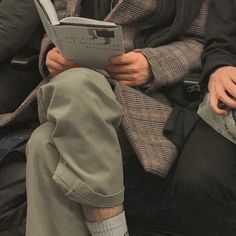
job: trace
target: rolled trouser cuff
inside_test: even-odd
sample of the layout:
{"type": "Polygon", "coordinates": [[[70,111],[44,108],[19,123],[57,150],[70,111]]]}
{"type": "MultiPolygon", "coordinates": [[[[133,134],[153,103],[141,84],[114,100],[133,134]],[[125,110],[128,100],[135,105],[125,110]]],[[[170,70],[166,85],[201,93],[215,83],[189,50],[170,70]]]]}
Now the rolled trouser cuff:
{"type": "MultiPolygon", "coordinates": [[[[118,192],[117,192],[110,194],[104,194],[100,193],[93,189],[80,179],[80,177],[75,174],[62,163],[60,162],[57,167],[53,176],[53,179],[64,193],[66,197],[83,205],[87,205],[100,208],[113,207],[122,204],[124,200],[124,187],[118,192]]],[[[111,188],[112,190],[112,185],[111,188]]]]}

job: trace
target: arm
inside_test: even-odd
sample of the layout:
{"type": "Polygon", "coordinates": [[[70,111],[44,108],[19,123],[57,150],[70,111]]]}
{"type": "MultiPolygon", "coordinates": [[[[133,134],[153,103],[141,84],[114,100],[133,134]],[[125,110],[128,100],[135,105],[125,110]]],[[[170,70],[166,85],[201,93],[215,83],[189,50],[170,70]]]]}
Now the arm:
{"type": "Polygon", "coordinates": [[[234,1],[226,0],[223,2],[220,0],[212,0],[210,5],[209,14],[207,25],[207,36],[205,45],[205,49],[203,55],[203,65],[204,63],[203,72],[203,77],[206,84],[209,78],[210,74],[218,68],[224,66],[236,66],[236,35],[235,31],[236,17],[236,8],[233,2],[234,1]]]}
{"type": "Polygon", "coordinates": [[[24,0],[16,1],[2,0],[0,3],[0,62],[1,62],[11,57],[18,51],[27,44],[29,40],[33,34],[39,24],[40,20],[36,11],[33,0],[24,0]]]}
{"type": "Polygon", "coordinates": [[[219,0],[212,0],[210,7],[209,16],[207,26],[207,37],[205,49],[203,56],[203,61],[204,65],[203,76],[204,82],[208,84],[210,104],[212,108],[217,114],[222,115],[228,115],[228,109],[220,109],[218,105],[222,101],[227,107],[232,108],[236,108],[236,61],[236,34],[235,30],[236,18],[236,10],[235,5],[233,1],[227,0],[223,2],[219,0]]]}
{"type": "Polygon", "coordinates": [[[180,81],[188,72],[195,71],[200,68],[201,64],[200,56],[203,48],[202,42],[205,35],[205,26],[208,7],[208,1],[205,1],[198,18],[193,23],[185,33],[184,37],[180,40],[163,46],[159,46],[156,48],[151,48],[137,49],[132,52],[129,52],[123,55],[115,57],[110,60],[110,64],[106,67],[106,71],[111,75],[112,79],[114,79],[125,85],[133,87],[144,86],[153,78],[150,89],[152,90],[163,86],[167,86],[180,81]]]}
{"type": "Polygon", "coordinates": [[[205,25],[207,16],[208,6],[208,1],[205,1],[199,15],[185,33],[183,38],[167,45],[162,46],[155,48],[148,48],[137,50],[135,50],[140,52],[146,57],[148,61],[151,66],[152,72],[154,76],[154,81],[151,89],[154,89],[173,84],[178,82],[183,79],[185,75],[192,71],[200,70],[201,64],[201,55],[203,48],[203,42],[205,35],[205,25]]]}
{"type": "Polygon", "coordinates": [[[225,107],[236,109],[236,67],[230,66],[222,66],[214,71],[210,76],[208,85],[209,93],[210,104],[212,108],[217,114],[222,115],[228,115],[229,109],[225,108],[220,108],[219,106],[220,102],[224,102],[222,103],[227,106],[225,107]]]}
{"type": "MultiPolygon", "coordinates": [[[[54,0],[53,2],[59,19],[70,16],[77,16],[80,11],[79,7],[80,7],[81,0],[78,0],[76,4],[77,4],[77,7],[76,7],[72,4],[68,4],[71,2],[59,0],[54,0]]],[[[55,46],[49,39],[47,36],[46,34],[42,41],[41,46],[41,48],[39,58],[39,68],[40,72],[43,77],[47,77],[49,76],[49,72],[47,67],[46,64],[47,56],[48,52],[54,48],[55,46]]],[[[66,62],[65,65],[67,69],[67,64],[69,64],[73,66],[71,62],[72,61],[67,60],[57,53],[58,55],[56,56],[60,56],[60,60],[62,63],[62,61],[66,62]]],[[[63,71],[63,68],[59,68],[61,69],[57,71],[63,71]]],[[[56,73],[52,73],[55,75],[56,75],[56,73]]],[[[55,50],[54,53],[56,50],[55,48],[55,50]]]]}

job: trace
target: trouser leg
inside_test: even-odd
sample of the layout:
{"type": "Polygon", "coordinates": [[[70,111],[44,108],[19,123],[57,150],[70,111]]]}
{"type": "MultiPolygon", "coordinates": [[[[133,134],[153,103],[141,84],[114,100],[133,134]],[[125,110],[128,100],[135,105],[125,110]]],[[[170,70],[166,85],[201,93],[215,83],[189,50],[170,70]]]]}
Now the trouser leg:
{"type": "Polygon", "coordinates": [[[58,187],[53,180],[52,177],[60,160],[60,155],[53,145],[51,135],[54,129],[53,125],[48,122],[43,124],[35,130],[28,144],[27,154],[29,158],[27,164],[27,191],[28,203],[26,235],[29,236],[53,236],[78,235],[82,236],[89,235],[88,231],[84,222],[81,206],[65,197],[65,194],[58,187]]]}
{"type": "Polygon", "coordinates": [[[180,156],[177,170],[176,181],[176,187],[178,210],[186,230],[189,236],[231,236],[236,235],[236,149],[236,145],[226,139],[211,128],[204,122],[200,120],[187,141],[180,156]]]}
{"type": "MultiPolygon", "coordinates": [[[[41,148],[33,148],[36,146],[43,146],[46,151],[49,147],[55,150],[51,158],[56,160],[56,166],[52,173],[47,175],[46,179],[50,179],[56,188],[59,188],[64,197],[57,201],[58,205],[61,201],[77,203],[79,206],[84,205],[95,207],[113,207],[122,204],[124,192],[123,183],[122,158],[116,132],[116,128],[120,125],[121,115],[121,108],[117,101],[109,84],[103,76],[91,70],[83,69],[72,69],[60,74],[56,77],[52,81],[41,88],[38,95],[40,120],[43,124],[35,131],[37,135],[33,135],[30,140],[28,147],[28,166],[38,166],[33,163],[37,161],[44,162],[48,157],[47,153],[42,155],[41,148]],[[50,134],[51,144],[47,145],[44,140],[36,137],[40,137],[43,131],[39,128],[46,124],[50,124],[50,134]]],[[[27,170],[27,188],[29,192],[31,188],[41,189],[39,185],[31,186],[35,184],[28,181],[34,176],[40,184],[41,177],[44,173],[44,169],[39,166],[39,170],[36,173],[29,168],[27,170]]],[[[31,206],[35,203],[35,199],[29,194],[29,216],[27,220],[27,228],[32,227],[30,217],[35,218],[34,214],[30,214],[31,206]]],[[[47,201],[47,195],[45,195],[37,207],[47,201]]],[[[53,217],[57,212],[55,206],[55,210],[49,217],[53,217]]],[[[54,226],[60,228],[60,223],[54,226]]],[[[41,164],[46,166],[49,164],[41,164]]]]}

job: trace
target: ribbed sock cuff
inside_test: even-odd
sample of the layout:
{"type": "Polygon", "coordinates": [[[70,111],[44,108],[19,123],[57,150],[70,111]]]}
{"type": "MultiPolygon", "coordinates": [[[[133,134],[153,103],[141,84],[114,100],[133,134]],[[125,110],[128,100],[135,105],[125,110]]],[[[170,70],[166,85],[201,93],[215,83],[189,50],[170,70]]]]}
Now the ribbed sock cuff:
{"type": "Polygon", "coordinates": [[[94,222],[86,222],[88,228],[92,236],[128,236],[128,232],[124,210],[122,213],[116,216],[104,221],[94,222]]]}

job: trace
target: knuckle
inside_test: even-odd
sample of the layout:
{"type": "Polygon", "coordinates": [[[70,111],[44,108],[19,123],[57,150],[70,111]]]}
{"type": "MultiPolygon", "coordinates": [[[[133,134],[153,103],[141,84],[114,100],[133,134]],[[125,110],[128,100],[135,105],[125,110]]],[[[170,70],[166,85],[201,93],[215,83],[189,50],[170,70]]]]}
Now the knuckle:
{"type": "Polygon", "coordinates": [[[49,50],[47,55],[50,57],[52,57],[55,53],[55,52],[52,48],[50,51],[49,50]]]}
{"type": "Polygon", "coordinates": [[[136,63],[133,67],[133,71],[137,73],[140,69],[140,68],[136,63]]]}
{"type": "Polygon", "coordinates": [[[62,58],[61,62],[62,62],[63,65],[71,65],[70,61],[68,59],[62,58]]]}
{"type": "Polygon", "coordinates": [[[133,73],[129,78],[130,81],[135,82],[137,78],[136,77],[133,73]]]}
{"type": "Polygon", "coordinates": [[[48,68],[50,66],[50,62],[47,58],[45,64],[48,68]]]}
{"type": "Polygon", "coordinates": [[[223,100],[223,96],[220,94],[218,94],[218,98],[219,100],[223,100]]]}
{"type": "Polygon", "coordinates": [[[58,64],[56,68],[58,71],[63,71],[64,69],[64,67],[60,64],[58,64]]]}

